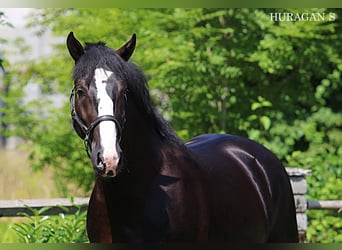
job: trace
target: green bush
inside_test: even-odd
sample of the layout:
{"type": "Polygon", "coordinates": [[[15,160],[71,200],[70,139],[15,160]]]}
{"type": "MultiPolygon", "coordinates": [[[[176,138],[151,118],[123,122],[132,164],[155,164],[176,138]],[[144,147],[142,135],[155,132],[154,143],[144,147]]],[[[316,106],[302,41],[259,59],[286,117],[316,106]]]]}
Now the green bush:
{"type": "Polygon", "coordinates": [[[308,220],[309,226],[307,230],[307,237],[311,243],[338,243],[342,242],[342,213],[335,211],[308,211],[308,220]]]}
{"type": "MultiPolygon", "coordinates": [[[[88,242],[87,235],[85,229],[85,224],[86,212],[82,211],[79,207],[75,214],[70,215],[66,215],[63,213],[61,213],[57,216],[43,216],[44,212],[51,207],[45,207],[41,209],[36,209],[28,207],[28,209],[34,214],[31,215],[27,213],[21,213],[19,214],[27,218],[28,222],[22,223],[18,223],[14,224],[13,228],[19,236],[21,242],[26,243],[83,243],[88,242]]],[[[64,207],[60,207],[66,212],[68,212],[68,209],[64,207]]]]}

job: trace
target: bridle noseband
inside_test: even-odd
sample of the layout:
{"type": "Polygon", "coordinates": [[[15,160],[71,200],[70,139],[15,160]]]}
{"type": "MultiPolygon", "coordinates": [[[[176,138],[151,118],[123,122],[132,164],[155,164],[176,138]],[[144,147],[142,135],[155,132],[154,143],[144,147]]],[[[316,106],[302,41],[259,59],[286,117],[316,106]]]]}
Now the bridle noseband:
{"type": "Polygon", "coordinates": [[[85,135],[83,139],[86,152],[89,158],[91,158],[91,147],[93,131],[94,131],[95,127],[104,121],[111,121],[115,123],[117,130],[117,134],[118,142],[120,142],[122,132],[122,128],[120,125],[119,121],[112,115],[105,115],[97,117],[91,124],[87,127],[82,120],[78,115],[75,109],[75,86],[71,91],[70,97],[71,109],[71,114],[73,122],[76,122],[84,134],[85,135]]]}

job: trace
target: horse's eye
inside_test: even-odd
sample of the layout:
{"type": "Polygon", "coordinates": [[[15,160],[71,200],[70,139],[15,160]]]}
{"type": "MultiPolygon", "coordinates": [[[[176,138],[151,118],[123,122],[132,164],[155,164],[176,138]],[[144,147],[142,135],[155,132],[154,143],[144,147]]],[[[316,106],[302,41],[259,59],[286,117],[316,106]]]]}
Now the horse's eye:
{"type": "Polygon", "coordinates": [[[85,95],[85,91],[83,89],[79,88],[77,88],[76,91],[77,96],[80,97],[84,96],[85,95]]]}

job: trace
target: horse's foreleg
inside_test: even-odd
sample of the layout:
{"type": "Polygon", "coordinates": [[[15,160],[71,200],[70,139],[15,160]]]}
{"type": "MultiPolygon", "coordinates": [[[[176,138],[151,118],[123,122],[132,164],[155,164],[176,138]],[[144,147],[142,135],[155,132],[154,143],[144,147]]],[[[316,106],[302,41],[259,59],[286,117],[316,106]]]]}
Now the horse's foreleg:
{"type": "Polygon", "coordinates": [[[112,235],[110,223],[105,196],[103,191],[103,187],[101,182],[97,180],[90,199],[88,208],[87,221],[87,231],[90,242],[95,243],[112,243],[112,235]]]}

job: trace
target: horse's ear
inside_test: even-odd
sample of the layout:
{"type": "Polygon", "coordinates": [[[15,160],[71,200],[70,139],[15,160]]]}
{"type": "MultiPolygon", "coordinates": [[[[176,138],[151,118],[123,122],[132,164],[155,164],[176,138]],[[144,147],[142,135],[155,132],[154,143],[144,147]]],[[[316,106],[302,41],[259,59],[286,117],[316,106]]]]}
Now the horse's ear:
{"type": "Polygon", "coordinates": [[[72,58],[74,59],[75,63],[79,60],[80,57],[84,54],[84,50],[80,42],[74,37],[73,32],[70,32],[67,38],[67,47],[72,58]]]}
{"type": "Polygon", "coordinates": [[[136,34],[133,34],[130,40],[127,42],[120,48],[116,51],[118,55],[119,55],[127,62],[133,53],[136,45],[136,34]]]}

